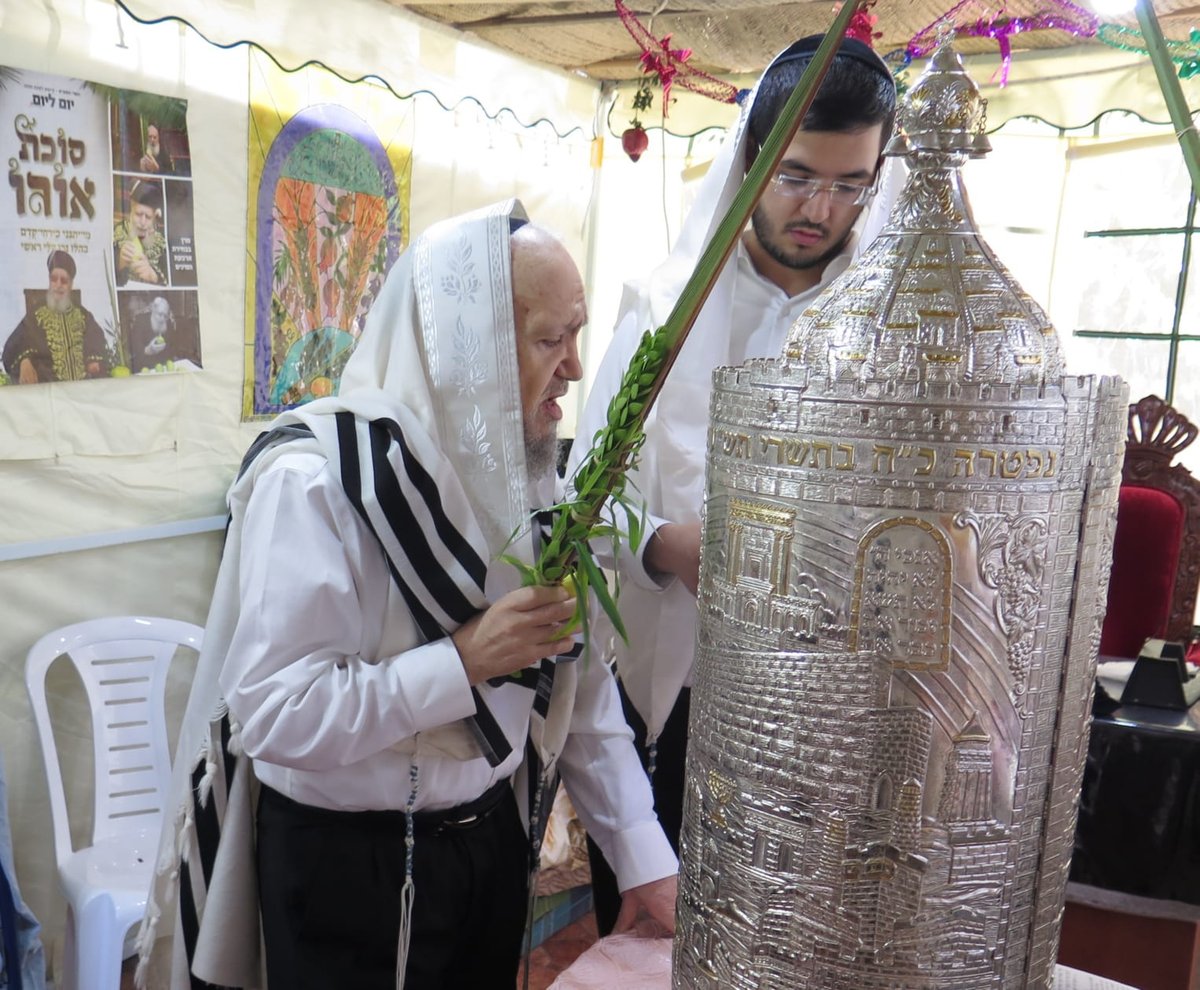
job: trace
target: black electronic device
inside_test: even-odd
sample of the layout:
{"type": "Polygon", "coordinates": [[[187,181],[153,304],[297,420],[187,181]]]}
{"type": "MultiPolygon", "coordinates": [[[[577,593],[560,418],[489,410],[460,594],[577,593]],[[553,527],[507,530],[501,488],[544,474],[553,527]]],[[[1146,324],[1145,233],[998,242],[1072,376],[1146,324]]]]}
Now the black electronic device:
{"type": "Polygon", "coordinates": [[[1183,643],[1149,638],[1140,652],[1121,696],[1121,703],[1181,710],[1186,710],[1200,698],[1200,674],[1190,674],[1185,656],[1183,643]]]}

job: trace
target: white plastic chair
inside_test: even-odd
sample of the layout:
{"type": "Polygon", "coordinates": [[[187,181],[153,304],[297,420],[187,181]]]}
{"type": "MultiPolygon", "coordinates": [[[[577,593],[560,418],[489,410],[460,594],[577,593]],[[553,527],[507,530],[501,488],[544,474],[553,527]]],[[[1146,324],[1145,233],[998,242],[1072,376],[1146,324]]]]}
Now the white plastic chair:
{"type": "Polygon", "coordinates": [[[29,651],[26,667],[26,685],[37,725],[49,788],[55,850],[61,887],[69,905],[64,990],[118,990],[127,934],[144,914],[170,782],[170,755],[165,721],[164,698],[168,669],[180,645],[199,651],[204,630],[188,622],[152,617],[111,617],[69,625],[43,636],[29,651]],[[46,674],[52,662],[64,654],[70,658],[84,683],[91,711],[94,749],[94,815],[91,845],[73,850],[61,770],[46,698],[46,674]]]}

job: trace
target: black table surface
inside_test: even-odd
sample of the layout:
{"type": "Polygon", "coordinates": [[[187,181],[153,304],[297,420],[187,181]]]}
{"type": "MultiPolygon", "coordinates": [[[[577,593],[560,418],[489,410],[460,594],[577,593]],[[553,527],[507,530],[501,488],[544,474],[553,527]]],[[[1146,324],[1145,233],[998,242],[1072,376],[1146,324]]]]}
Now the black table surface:
{"type": "Polygon", "coordinates": [[[1097,679],[1117,705],[1099,698],[1091,729],[1070,880],[1128,894],[1200,904],[1200,704],[1183,711],[1119,704],[1119,697],[1133,662],[1106,662],[1102,657],[1097,679]]]}

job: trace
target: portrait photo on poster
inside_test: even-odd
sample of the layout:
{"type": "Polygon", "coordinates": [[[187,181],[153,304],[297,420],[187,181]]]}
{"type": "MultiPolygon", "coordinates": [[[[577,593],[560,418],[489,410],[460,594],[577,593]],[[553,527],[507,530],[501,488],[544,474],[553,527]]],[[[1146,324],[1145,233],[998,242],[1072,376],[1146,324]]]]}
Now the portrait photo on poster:
{"type": "Polygon", "coordinates": [[[113,265],[116,285],[162,286],[169,285],[166,238],[163,232],[164,214],[163,180],[114,175],[113,265]]]}
{"type": "Polygon", "coordinates": [[[54,248],[46,257],[46,282],[41,286],[24,288],[24,315],[4,340],[0,356],[0,363],[3,367],[3,384],[36,384],[107,376],[113,363],[110,341],[90,310],[83,304],[81,289],[75,286],[79,266],[71,252],[54,248]]]}
{"type": "Polygon", "coordinates": [[[126,366],[131,374],[195,371],[202,367],[196,290],[183,289],[138,290],[121,290],[118,300],[121,329],[121,346],[126,366]]]}
{"type": "Polygon", "coordinates": [[[190,147],[186,121],[187,100],[130,90],[112,90],[109,107],[114,171],[159,176],[190,176],[190,147]]]}

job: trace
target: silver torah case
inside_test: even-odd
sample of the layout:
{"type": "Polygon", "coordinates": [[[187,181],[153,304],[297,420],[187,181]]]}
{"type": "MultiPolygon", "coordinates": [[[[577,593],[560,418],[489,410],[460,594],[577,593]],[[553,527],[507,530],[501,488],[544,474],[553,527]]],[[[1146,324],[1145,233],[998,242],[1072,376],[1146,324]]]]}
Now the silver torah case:
{"type": "Polygon", "coordinates": [[[1126,417],[1126,388],[1119,379],[1064,375],[1056,332],[979,237],[962,190],[960,170],[967,157],[985,153],[984,104],[956,54],[943,47],[905,99],[889,153],[905,155],[911,176],[883,231],[854,266],[829,286],[791,330],[783,356],[715,371],[710,419],[697,648],[693,683],[673,986],[738,990],[1045,987],[1052,981],[1087,738],[1095,663],[1107,589],[1126,417]]]}

